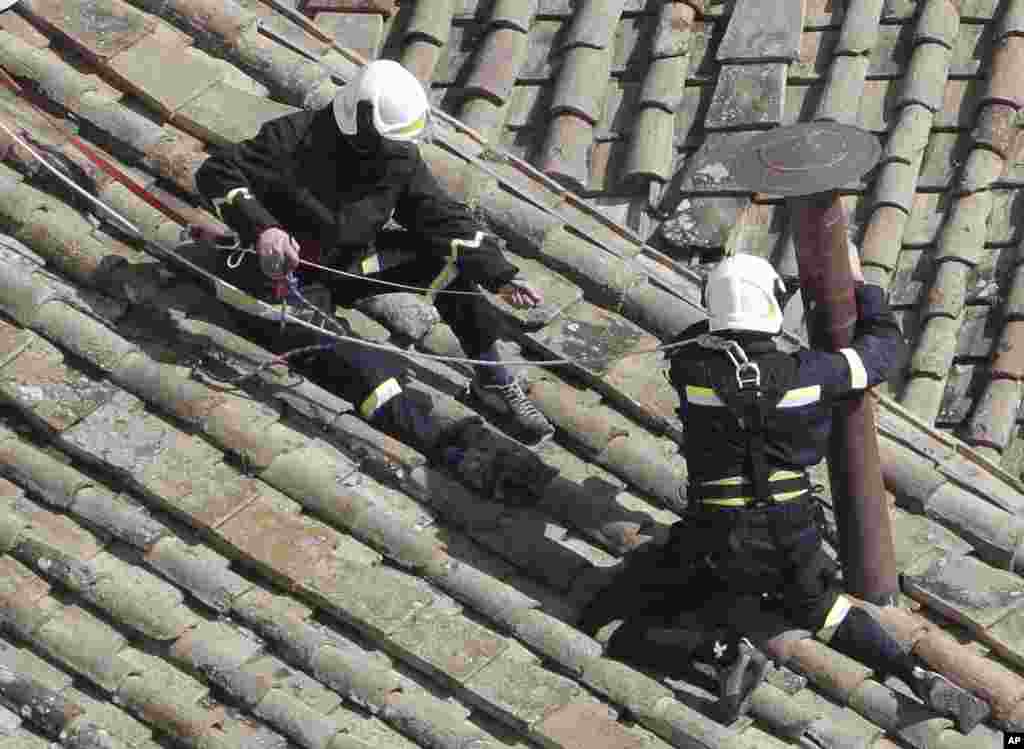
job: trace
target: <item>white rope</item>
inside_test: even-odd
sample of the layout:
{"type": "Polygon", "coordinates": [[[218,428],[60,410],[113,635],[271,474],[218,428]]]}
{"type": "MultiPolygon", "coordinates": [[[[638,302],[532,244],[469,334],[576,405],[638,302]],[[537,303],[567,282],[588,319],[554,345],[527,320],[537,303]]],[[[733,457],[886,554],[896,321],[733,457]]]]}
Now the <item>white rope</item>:
{"type": "MultiPolygon", "coordinates": [[[[607,363],[672,350],[698,341],[699,337],[673,343],[650,347],[615,356],[599,356],[583,359],[565,358],[542,360],[510,360],[494,361],[407,351],[390,344],[378,343],[331,332],[286,312],[283,317],[288,321],[338,342],[352,343],[367,348],[391,352],[408,358],[480,366],[522,366],[543,367],[563,365],[587,366],[599,362],[607,363]]],[[[164,258],[168,257],[218,286],[248,297],[269,317],[277,317],[281,313],[274,306],[255,298],[176,253],[147,238],[134,224],[81,187],[52,165],[19,136],[0,121],[0,127],[18,144],[62,182],[112,216],[147,246],[154,247],[164,258]]]]}
{"type": "MultiPolygon", "coordinates": [[[[487,295],[481,292],[443,290],[435,290],[373,278],[365,275],[343,271],[342,270],[300,259],[298,265],[309,267],[339,276],[357,279],[367,282],[406,290],[427,293],[482,297],[487,295]]],[[[258,255],[258,251],[253,249],[236,247],[235,248],[221,247],[212,242],[212,246],[225,252],[258,255]]]]}
{"type": "Polygon", "coordinates": [[[55,176],[79,194],[111,215],[132,233],[140,238],[144,238],[141,231],[134,224],[81,187],[52,165],[35,151],[27,142],[0,121],[0,128],[8,134],[16,143],[29,152],[29,154],[55,176]]]}

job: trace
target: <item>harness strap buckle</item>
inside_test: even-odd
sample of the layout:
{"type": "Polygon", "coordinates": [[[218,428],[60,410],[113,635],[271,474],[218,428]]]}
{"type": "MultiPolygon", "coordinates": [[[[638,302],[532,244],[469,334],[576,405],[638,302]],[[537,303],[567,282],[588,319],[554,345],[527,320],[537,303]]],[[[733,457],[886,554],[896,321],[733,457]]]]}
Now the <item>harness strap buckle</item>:
{"type": "Polygon", "coordinates": [[[736,367],[736,377],[740,390],[759,389],[761,382],[761,374],[759,366],[754,362],[747,361],[740,364],[736,367]]]}

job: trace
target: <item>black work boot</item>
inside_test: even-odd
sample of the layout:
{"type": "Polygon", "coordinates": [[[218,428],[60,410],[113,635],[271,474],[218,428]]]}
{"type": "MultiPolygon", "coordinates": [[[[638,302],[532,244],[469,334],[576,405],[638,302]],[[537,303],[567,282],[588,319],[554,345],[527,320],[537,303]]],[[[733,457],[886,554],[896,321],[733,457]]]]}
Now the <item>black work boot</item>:
{"type": "MultiPolygon", "coordinates": [[[[524,443],[531,445],[538,445],[544,442],[554,434],[554,427],[529,398],[516,378],[503,366],[477,366],[475,376],[470,385],[470,393],[490,409],[504,416],[513,422],[524,443]]],[[[497,354],[489,349],[481,358],[497,361],[497,354]]]]}
{"type": "Polygon", "coordinates": [[[961,732],[967,734],[990,714],[990,706],[978,697],[953,683],[940,674],[920,667],[916,659],[902,648],[871,615],[859,608],[852,608],[840,624],[829,644],[837,650],[871,667],[881,679],[893,675],[905,682],[923,702],[938,713],[952,718],[961,732]]]}
{"type": "Polygon", "coordinates": [[[717,705],[718,720],[724,724],[728,725],[747,712],[754,690],[763,683],[770,662],[766,655],[759,650],[745,637],[734,643],[722,643],[718,642],[714,644],[717,661],[719,688],[719,697],[717,705]]]}
{"type": "Polygon", "coordinates": [[[544,463],[536,453],[503,435],[478,423],[468,423],[454,439],[445,441],[442,461],[463,483],[488,498],[514,505],[529,506],[540,501],[548,485],[558,473],[557,469],[544,463]]]}
{"type": "Polygon", "coordinates": [[[916,695],[926,704],[940,714],[950,717],[955,721],[958,730],[964,734],[968,734],[980,723],[989,717],[991,709],[987,703],[975,695],[953,683],[941,674],[919,667],[914,667],[913,679],[907,682],[916,695]]]}

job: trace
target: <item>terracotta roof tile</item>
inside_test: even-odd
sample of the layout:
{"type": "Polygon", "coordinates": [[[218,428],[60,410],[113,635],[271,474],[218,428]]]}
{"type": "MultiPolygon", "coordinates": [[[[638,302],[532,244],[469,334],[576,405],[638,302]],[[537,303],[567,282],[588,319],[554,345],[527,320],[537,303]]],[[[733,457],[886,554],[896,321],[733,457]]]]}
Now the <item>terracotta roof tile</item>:
{"type": "Polygon", "coordinates": [[[949,49],[940,43],[929,43],[918,44],[910,58],[910,64],[905,76],[905,84],[902,88],[899,99],[899,104],[918,103],[934,111],[940,108],[943,102],[946,78],[949,68],[949,49]]]}
{"type": "MultiPolygon", "coordinates": [[[[863,238],[865,260],[877,263],[875,277],[888,280],[887,268],[895,268],[894,289],[905,304],[914,304],[919,294],[913,288],[925,280],[913,277],[918,258],[936,255],[960,260],[939,264],[938,275],[955,275],[953,281],[940,280],[936,288],[955,292],[952,296],[930,302],[931,307],[908,306],[901,313],[908,321],[907,336],[916,337],[914,318],[920,312],[949,314],[967,298],[968,306],[964,329],[950,329],[947,343],[934,351],[935,371],[909,380],[907,402],[922,404],[926,414],[955,402],[956,414],[946,413],[944,425],[957,426],[967,415],[979,413],[975,401],[990,377],[984,364],[1002,325],[997,309],[976,305],[976,301],[996,302],[996,279],[1007,272],[997,248],[1007,246],[1006,257],[1010,256],[1015,224],[1011,213],[1018,181],[1013,170],[1001,177],[1002,166],[995,151],[1011,147],[1007,140],[996,141],[997,129],[983,120],[977,131],[984,148],[975,149],[967,156],[966,179],[953,184],[949,178],[957,174],[949,150],[933,148],[923,167],[916,155],[931,127],[975,128],[974,103],[982,94],[991,59],[994,21],[989,20],[996,9],[990,0],[981,0],[961,6],[966,19],[986,22],[958,24],[952,72],[973,74],[973,81],[956,80],[943,85],[941,97],[936,98],[939,83],[931,80],[931,89],[924,90],[908,54],[942,46],[953,26],[937,12],[946,4],[933,2],[924,6],[924,14],[916,15],[921,4],[894,2],[883,9],[881,0],[849,3],[845,10],[811,4],[807,11],[805,34],[801,40],[805,51],[815,46],[814,32],[822,25],[835,27],[841,19],[839,56],[827,45],[817,44],[819,62],[815,69],[792,67],[788,70],[791,85],[795,75],[811,76],[816,85],[789,86],[782,118],[787,122],[834,114],[838,120],[867,124],[879,133],[893,129],[887,153],[892,169],[884,166],[879,172],[880,180],[886,170],[894,173],[879,184],[878,194],[863,194],[863,186],[845,200],[858,211],[859,221],[868,222],[868,234],[863,238]],[[867,57],[841,53],[860,44],[864,50],[874,47],[880,29],[885,41],[875,53],[876,69],[893,75],[906,68],[910,80],[865,80],[867,57]],[[908,95],[939,107],[930,126],[923,106],[913,105],[892,109],[908,95]],[[913,178],[892,179],[906,168],[913,173],[913,178]],[[921,251],[938,237],[940,248],[921,251]],[[923,188],[944,190],[943,194],[918,192],[923,188]],[[968,228],[967,237],[953,236],[963,227],[968,228]],[[900,249],[904,242],[917,256],[900,249]],[[912,39],[929,40],[911,47],[912,39]],[[979,266],[975,273],[963,263],[979,266]],[[879,26],[879,16],[890,20],[879,26]],[[948,362],[945,371],[938,365],[948,362]]],[[[644,258],[640,266],[655,277],[667,272],[665,288],[647,282],[628,287],[623,312],[651,330],[669,330],[681,320],[701,314],[699,308],[679,308],[679,297],[668,291],[686,275],[656,262],[632,240],[616,240],[596,223],[578,223],[586,216],[574,202],[572,216],[552,217],[542,211],[521,206],[517,193],[492,181],[470,176],[472,169],[459,160],[458,165],[443,165],[443,182],[470,197],[478,209],[494,217],[510,236],[524,237],[539,245],[532,250],[542,262],[564,269],[571,282],[581,285],[588,296],[613,304],[618,294],[613,287],[622,279],[613,262],[593,256],[599,246],[581,238],[577,232],[591,233],[629,257],[644,258]],[[561,227],[564,220],[576,222],[571,232],[561,227]]],[[[652,32],[659,15],[691,6],[680,2],[646,7],[632,1],[621,5],[626,15],[614,28],[618,58],[612,75],[626,74],[627,80],[611,80],[606,75],[597,99],[608,98],[608,106],[597,109],[592,118],[599,120],[583,140],[566,140],[575,148],[588,146],[576,154],[576,171],[594,196],[591,205],[597,210],[607,211],[618,220],[637,222],[635,209],[649,199],[646,188],[617,179],[630,135],[639,143],[638,132],[648,128],[631,126],[650,113],[663,111],[661,104],[639,108],[636,96],[649,69],[650,41],[643,36],[652,32]],[[623,194],[611,208],[609,194],[623,194]]],[[[505,129],[499,127],[507,112],[479,95],[467,100],[460,88],[465,78],[463,70],[475,47],[471,42],[488,24],[481,3],[456,1],[451,7],[448,44],[443,50],[427,40],[421,43],[434,48],[438,57],[424,60],[419,75],[439,86],[432,94],[445,108],[464,106],[461,114],[496,142],[511,143],[522,155],[533,156],[545,133],[538,120],[525,114],[532,110],[546,122],[551,105],[538,87],[528,84],[551,78],[551,37],[543,37],[545,20],[535,21],[528,36],[528,58],[513,94],[505,129]]],[[[709,218],[709,226],[695,224],[677,237],[684,245],[682,255],[692,250],[694,236],[718,226],[723,232],[710,246],[730,245],[769,256],[793,254],[780,229],[780,208],[769,204],[757,204],[743,213],[746,199],[716,192],[727,188],[716,184],[710,194],[685,194],[687,203],[677,217],[709,218]]],[[[130,134],[129,142],[148,143],[143,150],[149,165],[175,177],[175,183],[190,191],[189,176],[199,161],[183,146],[162,146],[175,135],[172,128],[149,127],[145,118],[126,122],[123,108],[111,105],[109,95],[104,98],[84,92],[82,79],[58,78],[59,87],[48,83],[46,90],[55,90],[78,111],[87,111],[88,126],[115,133],[115,138],[130,134]],[[163,162],[157,159],[153,148],[158,144],[170,154],[163,162]]],[[[714,90],[710,85],[696,86],[697,81],[719,84],[722,72],[713,62],[719,37],[725,32],[732,7],[726,3],[711,3],[692,32],[691,85],[682,90],[683,98],[667,140],[677,148],[697,149],[708,138],[704,130],[706,107],[714,90]]],[[[271,90],[284,89],[287,102],[322,100],[334,89],[321,74],[303,69],[295,83],[286,83],[283,65],[291,53],[269,52],[261,38],[259,44],[247,50],[237,44],[227,47],[227,57],[236,64],[266,71],[262,77],[273,83],[271,90]]],[[[972,515],[958,510],[974,489],[956,493],[944,488],[934,500],[933,512],[970,537],[981,537],[987,553],[1010,554],[1014,542],[1002,516],[981,511],[972,515]]],[[[615,414],[620,411],[639,418],[647,410],[661,411],[672,406],[662,402],[657,391],[645,392],[646,384],[632,376],[623,378],[606,394],[615,414]]],[[[641,443],[639,439],[614,439],[596,460],[622,477],[630,475],[627,463],[646,465],[647,446],[638,452],[627,450],[641,443]]],[[[831,705],[818,733],[826,737],[849,735],[842,730],[847,727],[859,736],[869,728],[831,705]]],[[[930,741],[939,746],[956,746],[957,735],[944,729],[942,721],[924,720],[921,733],[907,736],[919,747],[930,741]]],[[[219,113],[211,109],[189,120],[183,118],[180,122],[204,137],[226,130],[227,119],[218,124],[219,113]]],[[[181,22],[208,51],[214,36],[194,26],[199,16],[179,0],[172,4],[181,22]]],[[[567,30],[573,22],[574,8],[560,0],[541,3],[540,13],[553,13],[554,26],[567,30]]],[[[229,12],[214,19],[218,33],[231,34],[247,17],[232,6],[229,12]]],[[[663,499],[670,484],[669,476],[644,478],[639,471],[634,478],[652,495],[663,499]]],[[[604,526],[592,522],[587,537],[610,539],[616,532],[619,545],[632,535],[610,523],[604,526]]],[[[667,146],[670,156],[664,159],[664,171],[683,165],[689,154],[684,149],[671,156],[672,145],[667,146]]],[[[426,709],[411,699],[396,716],[426,716],[426,709]]],[[[537,191],[542,203],[555,206],[566,199],[557,192],[537,191]]],[[[586,556],[595,553],[574,541],[559,547],[586,556]]],[[[430,334],[430,346],[451,347],[450,337],[430,334]]],[[[1012,627],[1006,626],[1004,652],[1013,654],[1012,627]]],[[[392,41],[402,35],[408,12],[390,33],[392,41]]],[[[540,563],[533,572],[565,582],[540,563]]],[[[169,96],[174,91],[155,83],[150,94],[169,96]]],[[[868,714],[879,726],[889,719],[884,712],[868,714]]],[[[643,430],[660,428],[648,414],[643,422],[643,430]]],[[[935,64],[923,58],[917,62],[921,70],[934,70],[935,64]]],[[[430,499],[431,492],[419,478],[419,496],[430,499]]],[[[572,513],[567,503],[548,503],[552,509],[572,513]]],[[[504,164],[510,171],[501,178],[523,189],[510,173],[515,168],[504,164]]],[[[936,317],[925,323],[924,336],[933,335],[929,330],[941,317],[936,317]]],[[[355,426],[359,423],[351,417],[341,416],[337,423],[355,426]]],[[[183,502],[184,511],[194,515],[199,505],[183,502]]],[[[597,464],[581,461],[573,476],[582,476],[585,466],[597,464]]],[[[494,533],[487,546],[501,545],[503,538],[494,533]]],[[[91,278],[87,266],[74,271],[81,278],[91,278]]],[[[854,705],[863,712],[871,702],[865,698],[854,705]]],[[[747,741],[756,734],[747,728],[739,742],[747,741]]],[[[475,506],[468,501],[449,506],[467,509],[475,506]]],[[[109,189],[106,193],[124,204],[124,198],[109,189]]],[[[930,279],[931,268],[921,264],[925,279],[930,279]]],[[[507,29],[526,22],[510,19],[507,29]]],[[[553,547],[549,558],[562,559],[553,547]]],[[[121,330],[130,330],[128,322],[120,322],[121,330]]],[[[801,705],[809,710],[817,703],[807,702],[801,705]]],[[[996,109],[991,107],[985,115],[989,120],[996,109]]],[[[210,4],[201,4],[205,10],[217,10],[210,4]]],[[[304,740],[319,740],[312,732],[304,740]]],[[[516,8],[516,12],[532,10],[526,6],[516,8]]],[[[262,5],[256,15],[268,14],[262,5]]],[[[332,606],[348,605],[334,599],[332,606]]],[[[865,686],[862,695],[875,692],[865,686]]],[[[310,725],[327,725],[316,719],[310,725]]],[[[528,533],[517,526],[519,535],[528,533]]],[[[446,515],[442,523],[453,522],[446,515]]],[[[941,132],[933,141],[942,141],[941,132]]],[[[767,713],[757,713],[761,721],[767,713]]],[[[162,397],[153,389],[153,397],[162,397]]]]}
{"type": "Polygon", "coordinates": [[[384,19],[387,14],[369,13],[334,12],[336,13],[319,13],[315,18],[316,24],[339,44],[358,53],[367,59],[374,59],[379,56],[385,39],[385,26],[384,19]]]}
{"type": "Polygon", "coordinates": [[[631,135],[621,174],[622,180],[653,179],[664,182],[671,178],[675,116],[663,108],[656,106],[648,106],[639,110],[631,135]]]}
{"type": "Polygon", "coordinates": [[[525,33],[529,32],[540,4],[539,0],[495,0],[491,13],[489,21],[493,26],[513,28],[525,33]]]}
{"type": "Polygon", "coordinates": [[[685,77],[686,57],[668,57],[652,60],[642,86],[637,103],[640,108],[651,105],[658,106],[667,112],[673,114],[677,112],[683,99],[685,88],[683,81],[685,77]]]}
{"type": "MultiPolygon", "coordinates": [[[[442,49],[432,40],[417,38],[411,38],[403,47],[400,59],[401,64],[413,73],[420,81],[425,83],[431,81],[434,77],[435,69],[442,57],[442,49]]],[[[447,67],[444,72],[449,77],[453,71],[447,67]]]]}
{"type": "Polygon", "coordinates": [[[705,128],[709,130],[757,127],[780,124],[783,114],[786,65],[781,62],[755,65],[723,65],[715,92],[705,119],[705,128]]]}
{"type": "Polygon", "coordinates": [[[954,47],[951,74],[971,76],[977,75],[985,68],[989,67],[993,58],[993,42],[990,25],[973,23],[962,23],[956,45],[954,47]]]}
{"type": "Polygon", "coordinates": [[[658,16],[657,24],[654,30],[650,53],[652,59],[686,55],[690,52],[692,30],[695,22],[695,14],[693,6],[677,0],[668,0],[661,5],[658,16]]]}
{"type": "Polygon", "coordinates": [[[829,74],[829,84],[824,88],[814,114],[815,118],[831,120],[846,124],[855,124],[874,130],[885,129],[883,109],[878,106],[878,115],[868,116],[869,106],[877,107],[877,103],[868,102],[869,97],[883,95],[877,89],[885,85],[881,82],[869,81],[867,86],[873,90],[869,92],[865,90],[865,77],[868,71],[868,62],[866,57],[849,55],[834,58],[831,63],[829,74]]]}
{"type": "Polygon", "coordinates": [[[124,3],[113,0],[102,0],[88,13],[69,13],[67,5],[56,0],[34,0],[26,10],[30,18],[44,25],[51,30],[58,30],[69,37],[82,49],[95,59],[107,60],[152,33],[158,21],[155,17],[141,12],[124,3]]]}
{"type": "Polygon", "coordinates": [[[387,16],[393,14],[396,9],[396,0],[299,0],[298,5],[302,12],[313,17],[318,23],[322,23],[323,19],[315,17],[319,14],[379,14],[387,16]]]}
{"type": "Polygon", "coordinates": [[[0,28],[14,35],[34,47],[43,48],[49,46],[50,42],[48,36],[40,31],[23,17],[15,13],[4,13],[0,18],[0,28]]]}
{"type": "Polygon", "coordinates": [[[451,26],[451,21],[455,6],[455,0],[432,0],[432,2],[414,4],[405,31],[405,39],[423,39],[442,47],[448,43],[451,26]]]}
{"type": "Polygon", "coordinates": [[[574,47],[565,52],[555,83],[550,108],[553,115],[573,114],[593,125],[599,120],[607,87],[609,62],[610,58],[609,50],[586,47],[574,47]]]}
{"type": "Polygon", "coordinates": [[[987,385],[977,403],[968,427],[966,438],[969,443],[991,447],[1001,452],[1008,447],[1017,428],[1017,415],[1022,403],[1021,382],[1008,379],[993,379],[987,385]]]}
{"type": "Polygon", "coordinates": [[[532,25],[528,35],[528,51],[527,58],[519,75],[519,82],[534,82],[545,81],[551,78],[556,61],[553,55],[553,50],[565,33],[565,25],[563,21],[550,19],[538,19],[532,25]]]}
{"type": "Polygon", "coordinates": [[[495,103],[500,104],[507,100],[515,83],[517,73],[524,63],[528,49],[527,44],[527,35],[513,28],[495,28],[488,33],[481,47],[472,62],[472,67],[466,80],[465,87],[468,94],[487,97],[495,103]]]}
{"type": "Polygon", "coordinates": [[[771,60],[778,60],[788,62],[798,59],[802,26],[803,9],[801,5],[767,6],[754,0],[738,0],[734,7],[724,36],[718,48],[717,56],[718,62],[756,62],[761,63],[771,60]]]}
{"type": "Polygon", "coordinates": [[[548,175],[571,185],[583,185],[588,181],[589,169],[589,152],[593,145],[593,123],[570,112],[552,117],[538,160],[539,168],[548,175]]]}
{"type": "Polygon", "coordinates": [[[610,45],[625,4],[625,0],[583,0],[575,9],[567,30],[559,45],[552,49],[556,54],[573,47],[582,46],[603,49],[610,45]]]}
{"type": "Polygon", "coordinates": [[[963,328],[958,338],[955,355],[959,357],[969,357],[977,359],[988,359],[993,349],[993,345],[998,339],[998,325],[1000,321],[1000,314],[998,309],[986,304],[975,304],[966,306],[963,322],[963,328]]]}

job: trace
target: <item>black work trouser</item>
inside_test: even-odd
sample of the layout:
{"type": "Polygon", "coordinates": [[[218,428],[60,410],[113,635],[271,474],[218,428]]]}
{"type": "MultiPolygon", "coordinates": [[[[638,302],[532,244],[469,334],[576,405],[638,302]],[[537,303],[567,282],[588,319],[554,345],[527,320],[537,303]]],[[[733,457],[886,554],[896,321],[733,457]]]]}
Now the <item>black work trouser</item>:
{"type": "Polygon", "coordinates": [[[698,505],[673,527],[669,543],[658,549],[642,550],[612,586],[601,593],[584,612],[581,628],[593,634],[616,618],[624,621],[608,644],[608,655],[664,671],[702,645],[701,633],[712,639],[727,631],[742,637],[745,621],[737,612],[752,601],[759,602],[764,593],[780,596],[787,620],[812,632],[820,630],[842,591],[835,578],[836,566],[823,549],[813,498],[780,503],[764,510],[712,508],[698,505]],[[680,619],[699,622],[691,637],[670,636],[665,632],[678,629],[680,619]]]}
{"type": "MultiPolygon", "coordinates": [[[[367,297],[404,290],[373,282],[377,280],[424,288],[428,288],[442,270],[445,261],[422,253],[422,241],[405,231],[388,231],[378,234],[377,250],[383,252],[392,249],[419,255],[413,261],[358,278],[344,277],[315,269],[301,268],[296,273],[301,288],[317,282],[330,290],[332,305],[348,307],[367,297]]],[[[331,350],[295,363],[298,367],[357,405],[389,379],[401,379],[408,367],[408,361],[401,355],[352,343],[338,341],[331,350]]],[[[498,335],[496,316],[481,297],[438,293],[435,303],[442,320],[449,325],[469,358],[478,358],[493,347],[498,335]]],[[[258,256],[243,254],[237,267],[228,267],[229,252],[202,245],[187,245],[178,249],[189,259],[257,299],[274,304],[273,283],[261,270],[258,256]]],[[[238,319],[249,337],[277,353],[325,341],[313,331],[291,323],[282,328],[280,322],[239,313],[238,319]]],[[[445,289],[453,291],[476,291],[475,286],[459,276],[445,289]]]]}

